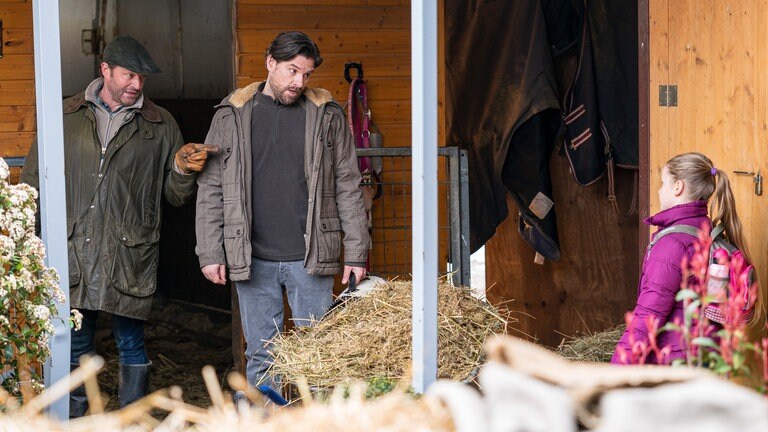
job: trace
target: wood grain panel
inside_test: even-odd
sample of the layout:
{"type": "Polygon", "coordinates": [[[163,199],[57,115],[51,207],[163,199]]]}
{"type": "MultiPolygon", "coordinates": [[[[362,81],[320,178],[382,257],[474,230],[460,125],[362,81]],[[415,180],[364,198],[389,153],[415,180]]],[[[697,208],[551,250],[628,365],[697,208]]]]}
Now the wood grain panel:
{"type": "MultiPolygon", "coordinates": [[[[351,30],[315,29],[295,28],[306,33],[317,43],[322,55],[328,52],[357,54],[364,52],[384,53],[397,52],[410,52],[410,29],[355,29],[351,30]]],[[[263,55],[269,44],[278,33],[274,30],[261,30],[243,29],[237,34],[238,52],[243,53],[263,55]]]]}
{"type": "Polygon", "coordinates": [[[3,55],[18,54],[33,54],[34,49],[33,42],[33,35],[31,29],[5,29],[5,25],[4,23],[3,38],[2,37],[3,45],[3,55]]]}
{"type": "Polygon", "coordinates": [[[0,132],[35,132],[35,106],[4,106],[0,105],[0,132]]]}
{"type": "MultiPolygon", "coordinates": [[[[330,54],[324,55],[324,63],[312,73],[312,81],[314,86],[319,78],[339,80],[343,78],[345,64],[349,62],[362,62],[364,66],[365,78],[381,77],[386,78],[410,78],[410,53],[396,53],[385,56],[381,56],[374,53],[362,53],[357,55],[347,54],[330,54]]],[[[237,61],[238,81],[243,80],[250,82],[257,80],[263,80],[266,76],[266,72],[263,55],[239,55],[237,61]]]]}
{"type": "Polygon", "coordinates": [[[0,17],[3,21],[3,28],[12,29],[31,29],[33,25],[32,6],[31,2],[0,2],[0,17]]]}
{"type": "MultiPolygon", "coordinates": [[[[764,219],[768,206],[765,196],[755,195],[752,175],[737,175],[733,171],[767,172],[765,143],[768,138],[768,85],[764,79],[768,70],[768,53],[764,47],[768,31],[768,0],[747,0],[740,2],[714,0],[710,2],[655,0],[651,2],[652,29],[651,44],[651,81],[678,84],[678,106],[666,108],[651,103],[651,184],[658,184],[658,170],[671,156],[688,151],[699,151],[710,157],[718,169],[729,176],[737,208],[760,280],[768,281],[768,231],[764,219]],[[663,66],[669,64],[668,72],[663,66]]],[[[652,194],[650,204],[651,214],[659,210],[658,198],[652,194]]],[[[762,283],[763,297],[768,296],[768,284],[762,283]]]]}
{"type": "Polygon", "coordinates": [[[5,105],[35,105],[35,84],[31,77],[29,78],[31,79],[10,81],[0,80],[0,104],[5,105]]]}
{"type": "Polygon", "coordinates": [[[381,131],[383,138],[383,147],[410,147],[412,142],[412,133],[410,125],[377,123],[381,131]]]}
{"type": "Polygon", "coordinates": [[[326,29],[410,29],[410,7],[394,6],[346,6],[342,8],[335,6],[295,5],[251,5],[243,4],[237,6],[237,30],[249,28],[254,29],[272,29],[283,31],[287,28],[326,29]]]}
{"type": "MultiPolygon", "coordinates": [[[[373,6],[378,5],[402,5],[409,6],[410,2],[407,0],[312,0],[311,4],[316,6],[318,5],[333,6],[337,5],[341,6],[354,5],[369,5],[373,6]]],[[[283,4],[284,5],[304,5],[310,3],[308,0],[285,0],[281,1],[271,0],[238,0],[238,4],[266,5],[270,5],[274,6],[283,4]]]]}
{"type": "Polygon", "coordinates": [[[669,25],[671,24],[669,14],[669,0],[650,0],[649,6],[650,36],[650,102],[651,108],[649,112],[650,122],[650,135],[649,186],[650,204],[649,215],[658,211],[658,196],[656,192],[660,184],[660,171],[663,164],[668,158],[659,163],[660,154],[668,154],[670,121],[668,113],[671,108],[667,107],[660,107],[659,86],[671,84],[670,77],[670,68],[674,66],[670,64],[669,47],[669,25]]]}
{"type": "MultiPolygon", "coordinates": [[[[486,273],[487,295],[492,304],[506,303],[520,321],[519,330],[546,345],[555,346],[561,342],[563,335],[574,336],[602,330],[623,322],[623,313],[634,305],[638,274],[637,217],[618,216],[612,209],[606,198],[607,179],[604,177],[590,187],[581,187],[574,182],[565,159],[555,154],[550,164],[562,259],[557,262],[548,261],[541,265],[533,264],[535,253],[522,239],[517,231],[518,219],[516,205],[512,199],[508,199],[510,215],[498,228],[496,235],[486,244],[486,273]]],[[[621,207],[627,209],[633,186],[633,174],[627,170],[617,170],[616,188],[621,207]]]]}
{"type": "MultiPolygon", "coordinates": [[[[381,101],[409,101],[411,97],[411,83],[410,79],[402,78],[390,78],[372,77],[368,78],[366,73],[366,81],[368,92],[368,98],[371,105],[381,101]]],[[[345,79],[341,78],[336,80],[324,79],[325,89],[329,90],[333,95],[335,100],[342,102],[346,101],[348,97],[350,84],[345,79]]],[[[311,79],[310,84],[314,85],[315,81],[311,79]]],[[[374,118],[376,121],[376,113],[374,109],[374,118]]]]}
{"type": "MultiPolygon", "coordinates": [[[[372,105],[380,101],[386,100],[393,101],[410,101],[411,95],[411,82],[409,78],[394,78],[368,77],[366,73],[366,81],[368,89],[368,99],[372,105]]],[[[331,92],[335,100],[344,104],[348,97],[350,84],[342,77],[334,78],[324,78],[315,76],[310,81],[310,87],[321,87],[331,92]]],[[[264,76],[253,79],[246,77],[238,77],[237,87],[239,88],[247,85],[257,80],[263,80],[264,76]]]]}
{"type": "Polygon", "coordinates": [[[28,80],[34,78],[34,70],[33,55],[6,55],[0,59],[0,77],[4,80],[28,80]]]}
{"type": "Polygon", "coordinates": [[[30,147],[34,140],[35,134],[34,132],[0,132],[0,157],[19,157],[27,155],[30,147]]]}

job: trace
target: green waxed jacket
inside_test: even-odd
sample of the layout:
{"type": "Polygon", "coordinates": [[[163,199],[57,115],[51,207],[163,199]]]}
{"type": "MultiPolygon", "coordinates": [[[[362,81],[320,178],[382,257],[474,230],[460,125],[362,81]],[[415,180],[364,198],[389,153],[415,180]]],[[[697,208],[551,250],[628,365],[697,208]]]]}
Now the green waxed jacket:
{"type": "MultiPolygon", "coordinates": [[[[95,115],[83,93],[64,100],[63,113],[70,295],[71,307],[103,311],[138,319],[148,319],[156,284],[163,194],[173,206],[178,206],[191,198],[195,191],[195,175],[181,175],[173,169],[174,154],[184,143],[177,124],[168,112],[144,97],[143,106],[129,114],[107,147],[101,163],[102,150],[97,133],[95,115]]],[[[20,181],[39,187],[37,144],[31,147],[20,181]]]]}
{"type": "MultiPolygon", "coordinates": [[[[332,98],[330,92],[322,89],[307,88],[298,103],[303,104],[306,111],[304,170],[308,188],[308,204],[307,225],[304,232],[305,248],[304,265],[310,275],[331,275],[340,271],[342,245],[346,263],[366,263],[370,240],[362,193],[359,188],[361,178],[354,147],[343,110],[332,98]]],[[[197,252],[201,267],[213,264],[227,264],[230,280],[241,281],[250,279],[252,206],[260,204],[251,200],[251,112],[262,83],[257,82],[232,92],[218,106],[205,142],[221,146],[221,152],[210,159],[204,171],[199,175],[196,218],[197,252]]]]}

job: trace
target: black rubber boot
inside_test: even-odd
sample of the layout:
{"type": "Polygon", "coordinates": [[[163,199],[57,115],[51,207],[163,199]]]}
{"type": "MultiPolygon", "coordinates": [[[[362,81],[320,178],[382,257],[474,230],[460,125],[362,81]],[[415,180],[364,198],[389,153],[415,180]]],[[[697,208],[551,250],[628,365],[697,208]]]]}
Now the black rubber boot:
{"type": "Polygon", "coordinates": [[[146,364],[132,365],[119,365],[119,384],[118,388],[119,404],[121,408],[145,396],[148,392],[151,367],[151,363],[146,364]]]}
{"type": "MultiPolygon", "coordinates": [[[[69,418],[76,418],[84,416],[89,407],[85,387],[82,385],[71,391],[69,398],[69,418]]],[[[70,364],[70,372],[71,372],[78,368],[79,364],[70,364]]]]}

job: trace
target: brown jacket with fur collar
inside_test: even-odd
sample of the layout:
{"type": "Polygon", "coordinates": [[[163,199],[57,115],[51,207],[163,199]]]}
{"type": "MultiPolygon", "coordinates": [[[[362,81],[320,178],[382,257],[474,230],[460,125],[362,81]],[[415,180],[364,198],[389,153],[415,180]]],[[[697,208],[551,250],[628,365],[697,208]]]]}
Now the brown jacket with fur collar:
{"type": "MultiPolygon", "coordinates": [[[[349,263],[366,263],[370,241],[363,199],[359,186],[361,179],[354,147],[343,110],[326,90],[307,88],[297,103],[303,104],[306,112],[305,147],[305,173],[308,189],[308,205],[307,224],[304,235],[306,248],[304,264],[310,274],[331,275],[341,271],[341,247],[343,241],[345,260],[349,263]]],[[[205,142],[220,145],[221,152],[208,161],[205,171],[198,176],[196,224],[197,243],[196,250],[201,267],[212,264],[227,264],[231,281],[241,281],[250,279],[252,206],[260,203],[251,202],[251,114],[256,95],[263,83],[257,82],[233,92],[219,104],[205,142]]]]}

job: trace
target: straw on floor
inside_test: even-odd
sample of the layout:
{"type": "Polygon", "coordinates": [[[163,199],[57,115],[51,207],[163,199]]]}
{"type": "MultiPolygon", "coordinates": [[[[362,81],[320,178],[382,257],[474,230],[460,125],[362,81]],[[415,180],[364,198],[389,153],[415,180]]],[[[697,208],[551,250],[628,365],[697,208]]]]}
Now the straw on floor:
{"type": "MultiPolygon", "coordinates": [[[[303,329],[275,338],[273,350],[275,357],[272,371],[291,383],[303,377],[313,387],[329,388],[340,384],[383,377],[397,382],[405,377],[411,364],[412,282],[391,280],[368,296],[349,301],[326,316],[315,327],[303,329]]],[[[488,304],[473,297],[467,288],[455,288],[442,281],[438,288],[438,377],[460,380],[466,380],[483,361],[483,345],[488,335],[505,332],[509,321],[507,317],[488,304]]]]}

